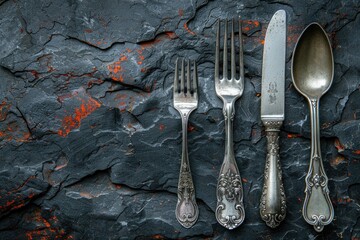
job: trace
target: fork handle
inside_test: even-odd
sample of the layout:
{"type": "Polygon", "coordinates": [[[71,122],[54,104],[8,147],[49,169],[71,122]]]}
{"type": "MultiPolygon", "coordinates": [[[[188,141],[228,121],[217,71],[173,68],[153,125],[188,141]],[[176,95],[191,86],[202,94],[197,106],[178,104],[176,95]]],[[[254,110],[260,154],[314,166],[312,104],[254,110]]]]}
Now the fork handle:
{"type": "Polygon", "coordinates": [[[188,117],[190,115],[190,111],[189,113],[182,113],[182,155],[177,194],[178,194],[178,199],[176,209],[176,217],[178,221],[183,227],[188,228],[194,225],[198,218],[199,212],[195,196],[195,190],[192,178],[189,162],[188,156],[187,139],[188,117]]]}
{"type": "Polygon", "coordinates": [[[235,113],[234,106],[234,100],[230,102],[224,101],[224,105],[223,112],[225,120],[225,132],[226,136],[225,141],[225,154],[223,163],[221,167],[220,173],[217,186],[217,200],[216,217],[218,222],[227,229],[233,229],[239,226],[244,221],[245,213],[243,202],[243,189],[240,174],[235,159],[233,147],[233,121],[235,113]]]}
{"type": "Polygon", "coordinates": [[[260,202],[260,214],[261,218],[265,221],[268,226],[274,228],[278,226],[284,219],[286,215],[286,200],[284,188],[282,180],[282,174],[279,155],[279,131],[283,121],[264,121],[265,128],[267,140],[267,154],[265,166],[264,177],[264,182],[262,194],[260,202]]]}

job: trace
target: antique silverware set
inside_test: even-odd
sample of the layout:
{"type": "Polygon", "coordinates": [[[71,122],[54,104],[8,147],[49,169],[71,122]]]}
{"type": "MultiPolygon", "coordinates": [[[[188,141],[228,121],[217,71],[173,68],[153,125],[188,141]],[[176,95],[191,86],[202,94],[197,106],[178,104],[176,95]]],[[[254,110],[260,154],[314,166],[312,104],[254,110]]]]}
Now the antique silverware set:
{"type": "MultiPolygon", "coordinates": [[[[302,211],[304,219],[319,232],[323,230],[324,226],[330,224],[334,217],[334,211],[329,196],[328,181],[322,162],[320,146],[319,111],[319,98],[326,93],[332,84],[334,69],[333,55],[329,39],[321,26],[316,23],[311,23],[303,32],[299,38],[293,53],[291,71],[294,87],[309,101],[311,121],[311,156],[308,174],[305,179],[306,184],[304,205],[302,211]]],[[[237,99],[241,97],[244,89],[244,68],[241,25],[241,21],[219,20],[217,25],[215,59],[215,90],[217,95],[223,102],[223,112],[225,123],[225,150],[224,159],[220,169],[216,192],[217,196],[217,205],[215,213],[217,221],[227,229],[233,229],[242,224],[245,218],[245,211],[243,201],[243,187],[233,148],[233,122],[235,114],[234,106],[237,99]],[[238,24],[239,36],[235,38],[234,26],[238,24]],[[239,50],[237,54],[235,44],[238,40],[239,50]],[[223,40],[221,41],[221,32],[223,32],[223,40]]],[[[286,14],[284,10],[280,10],[275,13],[270,22],[266,32],[263,55],[261,101],[261,119],[265,128],[267,143],[267,152],[264,175],[264,182],[260,202],[260,215],[267,225],[273,228],[277,227],[286,217],[286,201],[279,155],[279,132],[285,116],[285,75],[286,41],[286,14]]],[[[176,207],[176,218],[182,226],[189,228],[194,225],[198,218],[199,214],[189,162],[187,146],[187,126],[190,113],[198,107],[198,79],[196,62],[176,60],[173,94],[174,107],[179,111],[182,121],[182,152],[180,172],[178,186],[178,201],[176,207]]]]}

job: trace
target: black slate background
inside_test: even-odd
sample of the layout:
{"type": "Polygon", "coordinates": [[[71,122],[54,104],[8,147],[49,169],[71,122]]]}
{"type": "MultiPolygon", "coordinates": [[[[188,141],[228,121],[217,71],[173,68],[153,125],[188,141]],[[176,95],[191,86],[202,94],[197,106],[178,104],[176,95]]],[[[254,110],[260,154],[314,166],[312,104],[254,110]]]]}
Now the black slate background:
{"type": "Polygon", "coordinates": [[[348,1],[272,1],[252,0],[238,1],[138,0],[98,1],[69,0],[65,1],[0,0],[0,239],[243,239],[360,239],[360,79],[360,2],[356,0],[348,1]],[[332,88],[321,100],[321,144],[325,168],[329,178],[330,196],[335,209],[335,220],[321,233],[317,233],[302,219],[301,210],[304,198],[304,179],[307,171],[310,151],[310,126],[307,102],[297,92],[292,84],[290,70],[292,51],[299,35],[305,26],[316,20],[328,31],[333,46],[335,62],[335,76],[332,88]],[[244,184],[246,216],[245,222],[237,230],[229,231],[217,224],[214,214],[216,203],[215,189],[224,149],[224,126],[221,103],[215,93],[213,76],[214,68],[215,26],[218,18],[238,18],[243,19],[245,71],[245,93],[236,104],[235,131],[234,135],[236,156],[244,184]],[[286,118],[281,133],[281,154],[284,182],[287,198],[287,217],[280,227],[274,230],[267,227],[259,216],[259,202],[263,181],[266,141],[260,117],[261,67],[264,35],[271,16],[279,9],[285,9],[288,17],[286,88],[286,118]],[[200,105],[190,118],[189,137],[189,153],[200,213],[199,221],[190,229],[184,229],[176,220],[174,212],[177,199],[176,193],[181,151],[181,132],[180,117],[172,105],[172,87],[174,62],[177,57],[186,57],[198,61],[200,92],[200,105]]]}

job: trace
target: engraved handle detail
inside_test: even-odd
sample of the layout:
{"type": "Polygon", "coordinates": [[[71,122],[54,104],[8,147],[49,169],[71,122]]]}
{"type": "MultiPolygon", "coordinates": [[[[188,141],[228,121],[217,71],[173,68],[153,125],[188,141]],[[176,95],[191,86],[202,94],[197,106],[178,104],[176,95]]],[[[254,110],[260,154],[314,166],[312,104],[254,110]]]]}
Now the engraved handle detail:
{"type": "Polygon", "coordinates": [[[319,101],[315,99],[310,100],[311,126],[311,156],[308,174],[305,179],[306,186],[305,193],[305,198],[303,208],[303,217],[309,224],[313,225],[316,231],[319,232],[323,231],[324,226],[330,224],[334,216],[334,210],[329,196],[328,183],[328,179],[325,173],[323,166],[320,147],[319,112],[319,101]]]}
{"type": "Polygon", "coordinates": [[[282,181],[282,173],[279,155],[279,131],[282,121],[264,121],[265,128],[266,132],[267,142],[267,154],[264,175],[264,184],[261,198],[260,203],[260,213],[261,217],[266,223],[270,227],[274,228],[278,226],[284,219],[286,215],[286,200],[284,188],[282,181]]]}
{"type": "Polygon", "coordinates": [[[225,132],[226,136],[225,141],[225,152],[224,161],[221,168],[217,188],[217,200],[216,217],[218,222],[227,229],[233,229],[239,226],[244,221],[245,213],[243,202],[243,189],[240,174],[235,160],[233,146],[233,124],[232,124],[235,112],[234,109],[234,101],[230,102],[224,101],[224,107],[223,111],[225,120],[225,132]]]}
{"type": "Polygon", "coordinates": [[[198,218],[199,212],[195,196],[195,190],[191,174],[188,156],[187,141],[187,127],[188,117],[191,113],[184,113],[182,116],[182,154],[180,172],[178,186],[178,199],[176,207],[176,217],[179,222],[183,227],[188,228],[194,225],[198,218]]]}

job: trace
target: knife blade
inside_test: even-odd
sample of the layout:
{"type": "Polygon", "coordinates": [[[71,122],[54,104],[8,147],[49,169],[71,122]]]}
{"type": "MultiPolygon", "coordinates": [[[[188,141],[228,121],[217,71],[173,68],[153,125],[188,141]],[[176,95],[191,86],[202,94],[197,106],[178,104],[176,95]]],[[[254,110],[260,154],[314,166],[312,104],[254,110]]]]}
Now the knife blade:
{"type": "Polygon", "coordinates": [[[264,174],[264,184],[260,204],[260,212],[261,218],[265,221],[267,225],[273,228],[277,227],[286,216],[286,201],[284,189],[282,181],[282,176],[279,155],[279,131],[285,116],[284,112],[285,100],[285,68],[286,46],[286,12],[283,10],[278,10],[273,16],[266,31],[263,55],[261,95],[261,118],[265,128],[267,140],[267,153],[264,174]]]}

